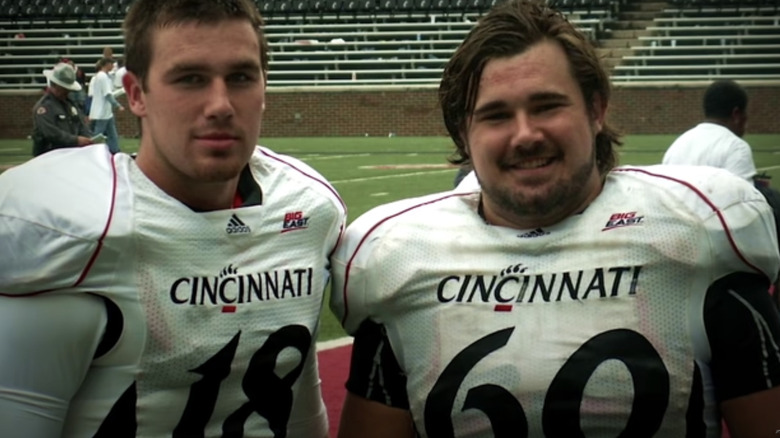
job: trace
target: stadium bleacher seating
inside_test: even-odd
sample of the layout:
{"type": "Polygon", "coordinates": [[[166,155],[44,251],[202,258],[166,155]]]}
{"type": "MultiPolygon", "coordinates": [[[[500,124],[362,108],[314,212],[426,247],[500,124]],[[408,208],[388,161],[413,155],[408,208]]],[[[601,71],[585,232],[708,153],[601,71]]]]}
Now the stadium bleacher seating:
{"type": "MultiPolygon", "coordinates": [[[[270,86],[314,85],[437,84],[443,65],[479,17],[499,0],[258,0],[258,5],[266,19],[265,29],[271,49],[270,86]]],[[[776,0],[669,0],[665,9],[630,47],[631,51],[612,71],[613,79],[627,82],[665,80],[700,80],[715,77],[780,79],[780,18],[776,0]]],[[[122,56],[121,20],[132,0],[0,0],[0,89],[35,89],[44,86],[42,71],[63,58],[70,58],[90,75],[103,48],[110,45],[116,55],[122,56]]],[[[608,25],[618,18],[621,6],[632,0],[547,0],[561,10],[591,39],[598,40],[609,37],[608,25]]]]}
{"type": "MultiPolygon", "coordinates": [[[[499,0],[271,0],[258,3],[266,19],[266,32],[272,52],[269,85],[417,84],[438,82],[443,65],[480,15],[499,0]]],[[[111,46],[116,55],[122,55],[121,16],[130,1],[84,0],[22,0],[23,6],[30,8],[46,4],[55,10],[29,9],[15,17],[0,17],[0,89],[38,88],[44,85],[42,70],[48,68],[62,58],[70,58],[90,75],[94,72],[93,66],[104,46],[111,46]]],[[[591,16],[585,11],[571,18],[594,40],[605,14],[591,9],[591,16]]],[[[11,0],[0,0],[10,6],[11,0]]]]}
{"type": "Polygon", "coordinates": [[[622,62],[613,69],[613,78],[618,81],[631,82],[657,80],[672,77],[677,81],[699,81],[720,78],[766,80],[780,80],[780,17],[777,0],[747,0],[743,1],[719,0],[671,0],[668,5],[646,30],[647,35],[638,36],[636,44],[631,47],[633,53],[622,58],[622,62]]]}

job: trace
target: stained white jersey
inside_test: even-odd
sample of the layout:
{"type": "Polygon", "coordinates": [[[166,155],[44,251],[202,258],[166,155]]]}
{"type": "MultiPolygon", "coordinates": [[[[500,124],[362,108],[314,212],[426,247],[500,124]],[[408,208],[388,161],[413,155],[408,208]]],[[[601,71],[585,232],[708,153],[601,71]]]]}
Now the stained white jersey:
{"type": "MultiPolygon", "coordinates": [[[[361,333],[368,326],[379,326],[404,377],[407,402],[393,403],[387,387],[376,389],[382,378],[372,380],[362,397],[410,410],[420,436],[482,437],[487,436],[646,436],[679,437],[699,426],[709,436],[719,436],[719,420],[709,367],[711,354],[703,314],[706,291],[715,282],[733,272],[755,273],[774,279],[780,264],[771,209],[752,185],[723,170],[707,168],[658,168],[622,168],[610,173],[601,194],[583,212],[547,228],[520,230],[488,225],[478,214],[479,191],[459,190],[393,203],[372,210],[353,222],[333,258],[334,286],[330,305],[350,334],[361,333]]],[[[780,354],[770,341],[763,362],[772,374],[758,377],[770,387],[780,385],[780,354]]],[[[388,365],[383,354],[369,352],[367,366],[375,375],[388,365]]]]}
{"type": "Polygon", "coordinates": [[[345,222],[345,207],[333,188],[312,168],[298,160],[258,146],[239,182],[241,208],[196,213],[152,184],[126,154],[113,155],[102,145],[47,154],[0,175],[0,326],[5,333],[19,333],[17,341],[5,334],[0,352],[0,437],[220,437],[327,437],[327,418],[320,392],[315,343],[324,290],[328,279],[328,258],[340,238],[345,222]]]}

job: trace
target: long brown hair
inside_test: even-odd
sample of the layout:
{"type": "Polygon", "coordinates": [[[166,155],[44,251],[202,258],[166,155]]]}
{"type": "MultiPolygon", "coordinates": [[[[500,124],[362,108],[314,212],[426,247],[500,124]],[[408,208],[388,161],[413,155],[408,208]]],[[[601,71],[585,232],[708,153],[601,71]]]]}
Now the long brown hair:
{"type": "MultiPolygon", "coordinates": [[[[544,40],[556,41],[562,46],[567,56],[572,75],[577,80],[587,107],[592,109],[595,95],[599,95],[604,105],[609,102],[611,90],[608,74],[591,42],[560,12],[547,5],[544,0],[510,0],[500,3],[479,20],[445,66],[439,89],[439,100],[446,128],[457,148],[450,160],[453,164],[461,164],[470,162],[465,139],[469,117],[474,109],[480,79],[486,63],[492,59],[510,57],[524,52],[528,47],[544,40]]],[[[614,147],[621,144],[618,133],[605,122],[595,141],[596,157],[599,172],[603,175],[617,164],[617,153],[614,147]]]]}

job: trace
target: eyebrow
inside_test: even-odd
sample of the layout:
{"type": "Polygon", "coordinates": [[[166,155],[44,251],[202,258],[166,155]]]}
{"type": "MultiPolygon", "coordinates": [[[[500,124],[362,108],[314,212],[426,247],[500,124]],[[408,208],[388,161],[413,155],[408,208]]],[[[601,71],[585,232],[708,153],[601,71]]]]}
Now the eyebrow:
{"type": "MultiPolygon", "coordinates": [[[[553,101],[567,101],[570,99],[567,95],[555,92],[539,92],[531,95],[528,99],[529,103],[535,103],[553,101]]],[[[487,103],[474,110],[472,114],[477,115],[487,113],[505,108],[507,105],[505,101],[499,99],[487,103]]]]}
{"type": "MultiPolygon", "coordinates": [[[[165,76],[176,76],[182,74],[206,71],[211,69],[206,64],[196,63],[184,63],[176,65],[165,73],[165,76]]],[[[258,62],[246,60],[230,64],[228,71],[260,70],[260,65],[258,62]]]]}

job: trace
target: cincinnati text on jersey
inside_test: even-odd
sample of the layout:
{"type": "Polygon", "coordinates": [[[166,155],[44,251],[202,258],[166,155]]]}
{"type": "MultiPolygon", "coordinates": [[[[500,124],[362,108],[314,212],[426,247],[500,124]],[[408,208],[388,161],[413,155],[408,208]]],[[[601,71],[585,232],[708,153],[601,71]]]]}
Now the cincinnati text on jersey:
{"type": "Polygon", "coordinates": [[[175,304],[204,305],[230,305],[250,303],[254,301],[265,301],[286,299],[312,295],[313,267],[295,269],[287,269],[239,275],[236,269],[224,271],[219,276],[198,276],[177,278],[171,285],[169,292],[171,301],[175,304]]]}
{"type": "Polygon", "coordinates": [[[440,302],[445,303],[453,302],[464,303],[482,302],[495,304],[495,311],[510,311],[515,303],[575,301],[597,298],[606,298],[622,296],[634,296],[636,292],[642,266],[617,266],[558,273],[530,274],[513,270],[506,270],[497,275],[486,275],[472,274],[447,276],[438,282],[437,297],[440,302]]]}

